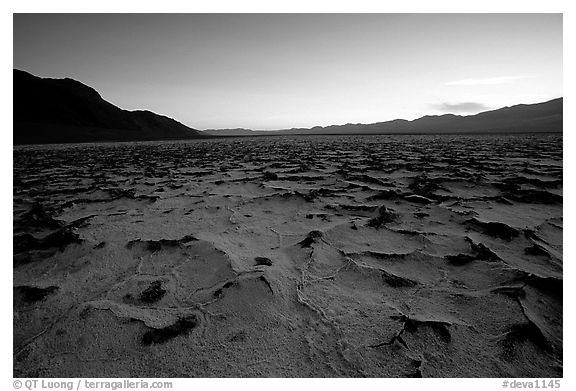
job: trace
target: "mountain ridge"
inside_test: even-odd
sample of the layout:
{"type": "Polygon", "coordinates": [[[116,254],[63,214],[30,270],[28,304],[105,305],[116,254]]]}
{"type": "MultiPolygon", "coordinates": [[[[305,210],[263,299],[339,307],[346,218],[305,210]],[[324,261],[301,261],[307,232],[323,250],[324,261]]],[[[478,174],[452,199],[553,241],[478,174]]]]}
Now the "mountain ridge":
{"type": "Polygon", "coordinates": [[[540,103],[512,105],[467,116],[452,114],[428,115],[412,120],[398,119],[367,124],[360,123],[262,131],[243,128],[198,130],[189,127],[172,118],[146,110],[124,110],[107,101],[93,88],[71,78],[55,79],[38,77],[24,71],[13,69],[13,98],[14,106],[13,145],[24,144],[134,141],[182,140],[208,137],[280,135],[393,134],[452,134],[481,133],[547,133],[562,132],[563,120],[563,97],[540,103]]]}
{"type": "Polygon", "coordinates": [[[562,131],[563,119],[563,97],[544,102],[533,104],[519,104],[505,107],[465,116],[453,114],[427,115],[413,120],[397,119],[367,124],[354,124],[319,126],[308,128],[295,128],[263,131],[240,128],[242,133],[236,133],[236,129],[213,129],[203,130],[203,132],[214,135],[233,135],[312,134],[403,134],[452,133],[456,134],[465,133],[554,133],[562,131]]]}
{"type": "Polygon", "coordinates": [[[200,138],[206,135],[169,117],[146,110],[131,111],[122,109],[107,101],[93,88],[73,79],[67,78],[61,79],[41,78],[24,71],[13,69],[14,129],[14,144],[26,144],[121,141],[135,141],[200,138]]]}

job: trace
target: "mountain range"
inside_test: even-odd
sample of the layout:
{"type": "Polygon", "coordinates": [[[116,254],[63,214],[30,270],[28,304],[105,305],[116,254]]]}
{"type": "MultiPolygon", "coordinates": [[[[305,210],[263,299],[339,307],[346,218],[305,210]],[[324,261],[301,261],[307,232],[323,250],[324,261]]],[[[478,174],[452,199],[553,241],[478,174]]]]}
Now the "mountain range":
{"type": "Polygon", "coordinates": [[[517,133],[540,132],[562,132],[563,118],[563,98],[536,104],[522,104],[466,116],[450,114],[435,116],[426,116],[410,121],[401,119],[370,124],[350,124],[321,127],[284,129],[273,131],[259,131],[247,129],[211,129],[203,131],[191,128],[171,118],[147,111],[132,111],[124,110],[104,100],[96,90],[72,79],[58,79],[40,78],[23,71],[14,69],[13,74],[13,140],[14,144],[32,144],[123,141],[175,140],[222,136],[295,135],[326,134],[411,134],[442,133],[517,133]]]}
{"type": "MultiPolygon", "coordinates": [[[[472,115],[463,116],[451,114],[439,115],[428,115],[411,121],[400,119],[369,124],[356,124],[334,125],[323,127],[282,129],[271,132],[276,134],[294,135],[298,134],[383,134],[472,133],[547,133],[562,132],[563,120],[563,97],[545,102],[534,104],[521,104],[472,115]]],[[[213,135],[228,136],[267,135],[272,131],[255,131],[239,128],[241,129],[210,129],[203,132],[213,135]]]]}

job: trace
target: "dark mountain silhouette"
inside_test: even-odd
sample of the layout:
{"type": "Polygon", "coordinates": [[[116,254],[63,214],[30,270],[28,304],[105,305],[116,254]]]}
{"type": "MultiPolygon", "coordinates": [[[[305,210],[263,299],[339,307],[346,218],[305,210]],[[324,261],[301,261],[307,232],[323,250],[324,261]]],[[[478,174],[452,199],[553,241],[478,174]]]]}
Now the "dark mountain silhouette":
{"type": "Polygon", "coordinates": [[[129,111],[121,109],[104,100],[96,90],[72,79],[56,79],[40,78],[23,71],[14,69],[13,74],[14,129],[14,144],[87,142],[106,141],[133,141],[186,139],[202,137],[202,133],[186,126],[170,118],[147,111],[129,111]]]}
{"type": "Polygon", "coordinates": [[[398,119],[391,121],[368,124],[357,124],[335,125],[322,127],[285,129],[276,131],[250,131],[246,129],[232,129],[208,130],[204,132],[214,135],[245,135],[296,134],[406,134],[447,133],[544,133],[561,132],[563,124],[563,97],[546,102],[535,104],[522,104],[484,112],[474,115],[463,116],[451,114],[435,116],[425,116],[412,121],[398,119]]]}
{"type": "Polygon", "coordinates": [[[14,70],[13,96],[14,108],[14,144],[90,142],[122,141],[171,140],[219,136],[318,134],[416,134],[439,133],[502,133],[561,132],[563,124],[563,99],[559,98],[539,104],[522,104],[467,116],[449,114],[436,116],[427,116],[411,121],[401,119],[370,124],[357,124],[335,125],[323,127],[285,129],[272,131],[255,131],[248,129],[214,129],[199,131],[188,127],[173,119],[147,111],[129,111],[121,109],[104,100],[96,90],[72,79],[56,79],[40,78],[19,70],[14,70]]]}

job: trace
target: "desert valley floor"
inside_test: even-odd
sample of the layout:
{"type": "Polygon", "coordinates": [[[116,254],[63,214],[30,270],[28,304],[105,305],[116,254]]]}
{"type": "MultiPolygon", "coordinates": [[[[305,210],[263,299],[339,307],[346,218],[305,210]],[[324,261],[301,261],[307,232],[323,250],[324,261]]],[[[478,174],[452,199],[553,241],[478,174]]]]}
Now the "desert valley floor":
{"type": "Polygon", "coordinates": [[[563,364],[562,317],[563,298],[562,233],[562,135],[478,136],[333,136],[232,138],[176,142],[28,146],[14,147],[14,265],[13,274],[14,376],[21,377],[470,377],[561,377],[563,364]]]}

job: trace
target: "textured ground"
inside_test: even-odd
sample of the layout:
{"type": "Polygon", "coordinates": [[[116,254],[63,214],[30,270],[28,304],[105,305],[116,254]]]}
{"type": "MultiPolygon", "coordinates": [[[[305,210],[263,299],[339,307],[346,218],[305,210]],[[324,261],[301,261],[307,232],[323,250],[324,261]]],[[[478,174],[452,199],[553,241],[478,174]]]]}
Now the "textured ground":
{"type": "Polygon", "coordinates": [[[21,377],[358,376],[397,377],[562,377],[562,137],[558,136],[413,136],[263,137],[190,142],[27,147],[14,148],[14,375],[21,377]]]}

